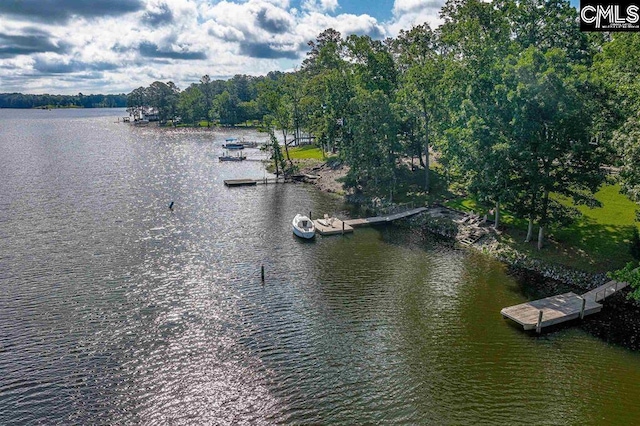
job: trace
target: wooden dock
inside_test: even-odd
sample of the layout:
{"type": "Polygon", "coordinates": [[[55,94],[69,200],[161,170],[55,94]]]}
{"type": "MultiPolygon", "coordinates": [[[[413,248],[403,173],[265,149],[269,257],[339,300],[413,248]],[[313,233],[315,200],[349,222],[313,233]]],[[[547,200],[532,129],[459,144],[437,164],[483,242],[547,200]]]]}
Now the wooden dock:
{"type": "Polygon", "coordinates": [[[385,224],[390,223],[396,220],[405,218],[416,215],[423,212],[429,210],[425,207],[419,207],[402,212],[388,215],[356,219],[344,220],[345,224],[354,227],[368,226],[381,224],[385,224]]]}
{"type": "Polygon", "coordinates": [[[330,221],[317,219],[313,221],[317,232],[321,235],[339,235],[353,232],[353,227],[349,226],[346,222],[336,218],[332,218],[328,220],[330,221]]]}
{"type": "Polygon", "coordinates": [[[613,281],[609,282],[580,296],[572,292],[562,294],[509,307],[504,308],[500,311],[504,318],[508,318],[522,326],[524,330],[535,330],[540,333],[542,328],[579,318],[581,319],[585,316],[600,312],[603,306],[600,302],[610,295],[626,287],[629,284],[613,281]]]}
{"type": "Polygon", "coordinates": [[[427,211],[427,208],[421,207],[419,208],[411,209],[403,212],[389,215],[356,219],[341,220],[335,217],[330,218],[325,215],[325,219],[317,219],[313,220],[317,232],[322,235],[339,235],[353,232],[355,227],[367,226],[390,223],[396,220],[408,217],[427,211]]]}
{"type": "Polygon", "coordinates": [[[232,179],[224,180],[224,185],[229,187],[248,186],[254,186],[260,184],[268,184],[283,183],[286,181],[281,178],[265,178],[261,179],[232,179]]]}

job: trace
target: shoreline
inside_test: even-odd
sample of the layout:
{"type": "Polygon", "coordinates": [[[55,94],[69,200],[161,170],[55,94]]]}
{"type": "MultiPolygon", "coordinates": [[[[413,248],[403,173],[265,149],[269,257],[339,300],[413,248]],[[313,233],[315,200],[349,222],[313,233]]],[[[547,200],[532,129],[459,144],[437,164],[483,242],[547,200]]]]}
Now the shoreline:
{"type": "MultiPolygon", "coordinates": [[[[497,232],[487,222],[482,226],[486,231],[478,240],[464,247],[488,256],[502,263],[509,269],[511,274],[527,283],[528,293],[536,293],[535,298],[551,296],[566,291],[588,291],[605,283],[610,280],[605,273],[594,273],[544,261],[530,257],[505,243],[499,241],[497,232]]],[[[598,315],[578,322],[572,321],[563,325],[553,327],[541,336],[576,325],[588,333],[606,342],[618,345],[631,350],[640,350],[640,323],[640,303],[626,297],[630,289],[626,289],[602,302],[606,308],[598,315]]],[[[353,203],[361,200],[354,200],[345,192],[339,179],[345,176],[349,169],[339,163],[331,165],[325,161],[300,167],[300,173],[318,176],[314,179],[304,179],[303,182],[313,184],[318,190],[343,197],[346,202],[353,203]]],[[[450,217],[429,214],[441,206],[431,206],[432,210],[405,220],[406,226],[419,227],[422,231],[437,235],[450,241],[456,241],[461,226],[450,217]]],[[[445,207],[449,210],[462,216],[466,213],[445,207]]]]}
{"type": "MultiPolygon", "coordinates": [[[[568,267],[561,264],[550,264],[538,259],[532,258],[512,247],[499,241],[492,227],[484,226],[487,231],[480,239],[467,247],[488,255],[504,263],[509,266],[535,272],[545,278],[555,280],[579,290],[589,290],[603,284],[610,279],[603,273],[593,273],[568,267]]],[[[300,173],[317,176],[317,179],[303,179],[303,182],[315,185],[318,190],[328,193],[340,195],[348,202],[353,203],[362,200],[355,200],[342,188],[342,183],[336,180],[345,176],[348,170],[343,164],[332,165],[326,162],[319,162],[300,167],[300,173]]],[[[440,215],[432,216],[427,212],[419,216],[409,219],[411,226],[419,226],[444,238],[455,240],[459,226],[451,219],[440,215]]],[[[466,213],[446,207],[449,210],[462,217],[466,213]]],[[[435,209],[440,206],[426,206],[435,209]]]]}

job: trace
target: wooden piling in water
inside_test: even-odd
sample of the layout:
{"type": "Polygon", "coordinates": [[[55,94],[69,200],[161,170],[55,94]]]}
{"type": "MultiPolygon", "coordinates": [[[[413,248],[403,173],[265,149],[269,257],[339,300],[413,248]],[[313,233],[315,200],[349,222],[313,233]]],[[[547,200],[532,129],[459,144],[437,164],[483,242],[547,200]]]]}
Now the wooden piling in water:
{"type": "Polygon", "coordinates": [[[535,330],[540,333],[541,328],[576,319],[582,319],[586,316],[600,312],[603,306],[600,302],[610,295],[627,287],[628,283],[614,281],[612,280],[601,286],[593,289],[581,295],[570,292],[524,303],[504,308],[501,311],[502,317],[510,319],[523,326],[524,330],[535,330]],[[544,315],[545,322],[542,324],[542,315],[544,315]]]}
{"type": "Polygon", "coordinates": [[[540,310],[536,327],[536,333],[540,334],[542,329],[542,322],[543,312],[544,311],[540,310]]]}

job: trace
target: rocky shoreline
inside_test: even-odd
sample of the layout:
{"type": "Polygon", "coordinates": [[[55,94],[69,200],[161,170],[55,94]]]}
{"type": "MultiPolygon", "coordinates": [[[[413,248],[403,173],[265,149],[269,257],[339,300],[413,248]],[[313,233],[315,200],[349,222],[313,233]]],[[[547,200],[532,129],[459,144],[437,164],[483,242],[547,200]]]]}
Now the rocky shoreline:
{"type": "MultiPolygon", "coordinates": [[[[472,225],[481,228],[480,237],[465,245],[468,248],[490,256],[506,265],[513,276],[517,277],[520,282],[526,283],[523,289],[532,298],[540,298],[569,291],[583,293],[609,281],[605,273],[591,273],[574,269],[558,264],[551,264],[532,258],[510,246],[499,241],[499,235],[493,229],[491,222],[484,221],[472,225]]],[[[569,323],[553,327],[544,334],[568,327],[578,327],[603,341],[633,350],[640,350],[640,303],[626,298],[627,289],[608,298],[603,303],[607,306],[600,314],[581,321],[577,324],[569,323]]],[[[397,225],[417,228],[452,242],[461,241],[460,235],[469,232],[470,226],[460,223],[467,214],[440,206],[432,206],[429,212],[401,221],[397,225]]],[[[338,161],[331,164],[314,164],[301,168],[301,173],[310,175],[304,181],[315,185],[319,190],[344,197],[346,201],[364,205],[369,201],[357,198],[345,192],[340,181],[346,174],[348,169],[338,161]]]]}
{"type": "MultiPolygon", "coordinates": [[[[490,256],[513,268],[525,270],[538,274],[542,277],[560,282],[576,290],[587,291],[597,287],[609,281],[605,273],[591,273],[574,269],[558,264],[549,264],[540,260],[531,258],[512,247],[500,242],[490,222],[478,226],[484,235],[475,242],[466,246],[490,256]]],[[[431,215],[427,212],[420,216],[412,219],[412,226],[420,226],[425,230],[449,239],[456,240],[461,231],[460,227],[453,218],[443,218],[442,214],[431,215]]],[[[463,212],[447,209],[463,217],[463,212]]]]}
{"type": "MultiPolygon", "coordinates": [[[[560,282],[576,290],[587,291],[603,284],[609,280],[605,273],[591,273],[574,269],[558,264],[550,264],[530,257],[505,244],[500,242],[492,228],[485,224],[484,229],[484,235],[468,247],[479,251],[493,257],[511,267],[536,273],[545,278],[560,282]]],[[[301,173],[314,177],[304,181],[313,184],[321,191],[343,196],[350,202],[362,203],[364,200],[353,200],[353,196],[346,193],[340,180],[347,174],[348,168],[339,161],[335,161],[330,163],[326,162],[307,165],[301,168],[301,173]]],[[[441,214],[442,206],[433,206],[433,209],[440,209],[438,214],[428,213],[409,219],[410,226],[416,226],[447,239],[455,240],[461,231],[460,226],[455,222],[465,214],[448,208],[451,214],[441,214]]]]}

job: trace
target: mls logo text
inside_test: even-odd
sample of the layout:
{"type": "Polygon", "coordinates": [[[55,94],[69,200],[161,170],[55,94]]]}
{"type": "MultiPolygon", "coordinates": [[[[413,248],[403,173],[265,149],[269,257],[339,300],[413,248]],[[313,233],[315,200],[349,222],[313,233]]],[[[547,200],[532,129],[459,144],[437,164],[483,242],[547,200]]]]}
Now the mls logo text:
{"type": "Polygon", "coordinates": [[[606,3],[601,0],[581,0],[580,15],[580,27],[581,31],[640,31],[640,8],[639,3],[628,1],[618,1],[614,3],[606,3]]]}

